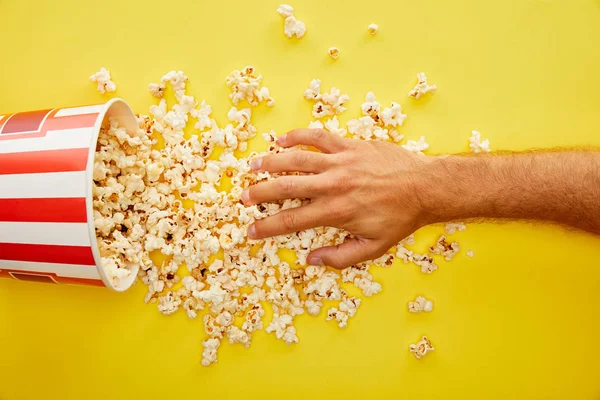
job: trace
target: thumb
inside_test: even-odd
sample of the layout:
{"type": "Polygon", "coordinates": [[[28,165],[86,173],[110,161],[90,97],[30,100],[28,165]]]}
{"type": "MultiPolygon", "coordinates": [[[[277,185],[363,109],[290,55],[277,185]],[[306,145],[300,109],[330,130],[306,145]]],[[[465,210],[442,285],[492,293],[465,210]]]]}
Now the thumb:
{"type": "Polygon", "coordinates": [[[323,247],[316,250],[309,254],[307,259],[309,265],[327,265],[338,269],[342,269],[366,260],[376,258],[382,254],[385,250],[382,251],[380,246],[375,242],[367,239],[355,238],[339,245],[323,247]]]}

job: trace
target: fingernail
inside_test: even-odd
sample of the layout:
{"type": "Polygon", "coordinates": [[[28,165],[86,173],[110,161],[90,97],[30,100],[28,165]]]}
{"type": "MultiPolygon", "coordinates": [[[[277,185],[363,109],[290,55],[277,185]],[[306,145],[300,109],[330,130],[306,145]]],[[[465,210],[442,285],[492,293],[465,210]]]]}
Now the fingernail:
{"type": "Polygon", "coordinates": [[[256,158],[258,159],[254,159],[251,163],[251,167],[253,171],[256,171],[260,169],[262,165],[262,158],[256,158]]]}
{"type": "Polygon", "coordinates": [[[312,257],[308,259],[309,266],[310,265],[322,265],[324,264],[322,259],[318,257],[312,257]]]}
{"type": "Polygon", "coordinates": [[[247,236],[251,238],[255,238],[256,233],[256,229],[254,225],[252,225],[248,228],[247,232],[247,236]]]}
{"type": "Polygon", "coordinates": [[[280,145],[284,145],[287,138],[287,134],[285,134],[281,136],[277,139],[277,143],[280,145]]]}
{"type": "Polygon", "coordinates": [[[249,200],[249,189],[244,189],[241,195],[241,199],[243,203],[247,203],[249,200]]]}

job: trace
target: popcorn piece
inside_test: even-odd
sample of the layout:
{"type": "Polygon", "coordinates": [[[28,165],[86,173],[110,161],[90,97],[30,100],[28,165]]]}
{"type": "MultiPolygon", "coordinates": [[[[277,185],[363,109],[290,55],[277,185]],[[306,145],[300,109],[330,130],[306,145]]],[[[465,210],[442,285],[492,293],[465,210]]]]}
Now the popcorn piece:
{"type": "Polygon", "coordinates": [[[337,60],[338,59],[340,55],[340,51],[339,48],[335,47],[331,47],[328,51],[329,56],[335,60],[337,60]]]}
{"type": "Polygon", "coordinates": [[[163,85],[167,82],[171,83],[172,87],[175,92],[184,90],[187,82],[189,78],[181,71],[176,71],[172,70],[166,74],[160,79],[163,85]]]}
{"type": "Polygon", "coordinates": [[[418,99],[422,96],[428,93],[434,94],[437,88],[435,84],[430,86],[427,82],[426,74],[422,72],[417,75],[417,83],[413,89],[409,91],[408,96],[413,98],[418,99]]]}
{"type": "Polygon", "coordinates": [[[481,136],[479,132],[473,129],[470,139],[470,146],[471,152],[476,153],[485,152],[489,153],[491,151],[490,144],[488,139],[481,141],[481,136]]]}
{"type": "Polygon", "coordinates": [[[410,261],[421,267],[421,272],[424,273],[429,274],[438,269],[438,268],[433,259],[426,255],[421,255],[415,254],[410,257],[410,261]]]}
{"type": "Polygon", "coordinates": [[[420,359],[428,353],[435,350],[430,341],[425,335],[419,342],[415,344],[411,344],[409,347],[410,352],[414,354],[415,358],[420,359]]]}
{"type": "Polygon", "coordinates": [[[450,222],[445,225],[445,230],[446,234],[451,235],[456,233],[457,232],[461,232],[465,230],[467,228],[465,224],[461,222],[450,222]]]}
{"type": "Polygon", "coordinates": [[[105,94],[107,92],[112,92],[116,91],[116,84],[113,82],[111,80],[110,72],[103,67],[99,71],[94,74],[90,76],[90,80],[97,83],[97,89],[101,94],[105,94]]]}
{"type": "Polygon", "coordinates": [[[201,342],[204,348],[202,356],[202,366],[208,366],[213,363],[217,363],[217,350],[220,345],[220,340],[213,338],[201,342]]]}
{"type": "Polygon", "coordinates": [[[324,127],[323,123],[320,121],[311,121],[308,126],[309,129],[323,129],[324,127]]]}
{"type": "Polygon", "coordinates": [[[416,313],[422,312],[423,311],[427,312],[431,312],[433,308],[433,302],[421,296],[419,296],[414,300],[416,301],[409,302],[408,305],[409,312],[416,313]]]}
{"type": "Polygon", "coordinates": [[[375,35],[377,33],[378,29],[378,25],[374,23],[373,23],[368,26],[368,30],[371,35],[375,35]]]}
{"type": "Polygon", "coordinates": [[[277,12],[284,18],[286,18],[294,15],[294,10],[292,6],[286,4],[282,4],[278,7],[277,12]]]}
{"type": "Polygon", "coordinates": [[[319,119],[328,116],[339,115],[347,109],[343,105],[350,100],[349,96],[346,94],[342,94],[340,90],[336,88],[332,88],[329,93],[320,93],[321,85],[321,81],[317,79],[313,79],[310,83],[309,88],[305,90],[304,97],[308,100],[315,102],[312,114],[315,119],[319,119]]]}
{"type": "Polygon", "coordinates": [[[361,301],[361,300],[355,297],[350,297],[344,296],[344,297],[338,306],[340,308],[333,307],[328,310],[326,320],[328,321],[333,320],[337,321],[340,328],[346,328],[348,319],[354,316],[361,301]]]}
{"type": "Polygon", "coordinates": [[[296,335],[296,330],[292,323],[292,316],[288,315],[282,315],[275,313],[272,321],[265,330],[268,334],[269,333],[275,332],[276,338],[282,340],[288,345],[290,345],[298,342],[298,338],[296,335]]]}
{"type": "Polygon", "coordinates": [[[148,87],[148,90],[154,97],[159,98],[163,98],[166,87],[163,83],[159,84],[155,83],[151,83],[148,87]]]}
{"type": "Polygon", "coordinates": [[[447,261],[451,261],[459,250],[460,249],[458,243],[454,241],[455,242],[448,243],[448,242],[443,234],[438,240],[435,245],[429,247],[429,251],[434,254],[438,255],[442,255],[447,261]]]}
{"type": "Polygon", "coordinates": [[[256,73],[254,67],[248,66],[241,71],[235,70],[227,77],[226,82],[227,86],[231,88],[231,92],[229,96],[234,105],[238,105],[240,101],[245,100],[252,106],[256,106],[261,102],[265,101],[270,106],[274,106],[274,99],[270,97],[269,88],[261,86],[262,80],[262,75],[256,73]]]}
{"type": "Polygon", "coordinates": [[[400,142],[404,136],[399,134],[395,128],[402,125],[406,117],[401,111],[401,107],[398,103],[392,102],[391,107],[382,109],[380,103],[377,101],[373,92],[368,92],[365,98],[365,102],[361,105],[361,109],[364,116],[358,119],[348,121],[348,132],[356,138],[367,140],[389,140],[391,136],[395,142],[400,142]]]}
{"type": "Polygon", "coordinates": [[[402,147],[411,152],[416,154],[423,155],[423,151],[428,150],[429,146],[425,141],[425,137],[423,136],[422,135],[418,141],[409,140],[405,145],[402,145],[402,147]]]}
{"type": "Polygon", "coordinates": [[[304,22],[297,20],[293,15],[286,17],[284,24],[284,31],[285,35],[289,38],[295,37],[300,38],[305,35],[306,31],[306,27],[304,22]]]}
{"type": "Polygon", "coordinates": [[[475,255],[474,254],[473,250],[468,250],[470,251],[467,251],[466,255],[471,258],[475,255]]]}

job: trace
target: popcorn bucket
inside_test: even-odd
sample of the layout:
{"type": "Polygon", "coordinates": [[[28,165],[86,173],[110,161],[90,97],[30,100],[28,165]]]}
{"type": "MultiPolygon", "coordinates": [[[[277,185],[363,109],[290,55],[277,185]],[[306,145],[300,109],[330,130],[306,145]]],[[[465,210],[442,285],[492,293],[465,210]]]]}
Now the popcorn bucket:
{"type": "Polygon", "coordinates": [[[138,272],[133,269],[131,275],[116,285],[105,275],[96,241],[93,215],[92,192],[92,176],[97,139],[101,125],[106,116],[113,117],[130,133],[135,132],[137,128],[136,118],[127,103],[120,99],[112,99],[105,104],[24,112],[0,116],[0,277],[30,281],[105,286],[117,291],[123,291],[130,287],[138,272]]]}

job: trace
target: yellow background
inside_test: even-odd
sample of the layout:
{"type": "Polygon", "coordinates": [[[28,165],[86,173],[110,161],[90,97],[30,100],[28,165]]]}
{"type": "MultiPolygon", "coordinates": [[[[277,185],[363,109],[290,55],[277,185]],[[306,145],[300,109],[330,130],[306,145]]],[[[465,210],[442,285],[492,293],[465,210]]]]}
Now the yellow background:
{"type": "MultiPolygon", "coordinates": [[[[297,317],[300,344],[290,347],[261,331],[255,335],[251,349],[223,344],[217,365],[201,368],[201,342],[205,336],[200,320],[189,321],[183,313],[163,318],[153,305],[143,304],[144,287],[141,283],[122,295],[100,288],[50,285],[0,280],[0,399],[242,398],[247,399],[600,399],[600,239],[551,227],[521,224],[473,225],[458,236],[462,249],[476,252],[472,260],[461,254],[431,275],[424,275],[413,265],[394,264],[393,268],[373,272],[385,288],[381,294],[365,300],[345,331],[323,320],[325,315],[297,317]],[[437,350],[418,362],[408,353],[408,346],[425,333],[430,337],[437,350]],[[421,293],[436,301],[433,313],[422,315],[408,314],[405,303],[421,293]]],[[[182,69],[190,77],[189,92],[212,105],[218,122],[224,122],[229,106],[224,78],[229,72],[249,64],[259,69],[278,104],[274,109],[259,108],[253,119],[261,132],[275,129],[278,133],[310,122],[310,106],[301,96],[311,78],[321,78],[325,88],[336,86],[349,93],[352,99],[342,121],[358,116],[364,93],[373,90],[381,102],[400,101],[408,117],[401,130],[410,140],[425,135],[433,153],[466,151],[472,128],[491,140],[492,149],[519,150],[535,147],[600,145],[600,2],[596,0],[421,1],[294,0],[297,17],[307,24],[308,34],[299,41],[284,37],[276,1],[62,1],[0,0],[0,113],[104,102],[87,77],[104,65],[111,71],[120,95],[139,113],[154,102],[145,87],[171,69],[182,69]],[[419,71],[425,71],[439,91],[415,103],[406,97],[419,71]],[[341,58],[335,62],[326,55],[330,45],[341,48],[341,58]],[[365,29],[370,22],[379,23],[380,33],[371,38],[365,29]]],[[[434,240],[443,228],[433,226],[416,233],[420,249],[434,240]]]]}

